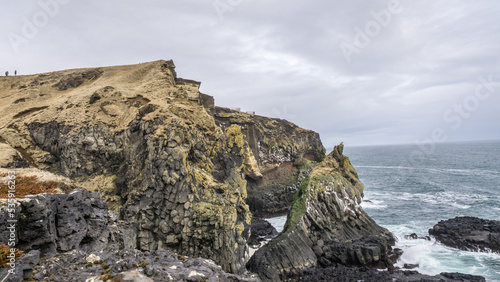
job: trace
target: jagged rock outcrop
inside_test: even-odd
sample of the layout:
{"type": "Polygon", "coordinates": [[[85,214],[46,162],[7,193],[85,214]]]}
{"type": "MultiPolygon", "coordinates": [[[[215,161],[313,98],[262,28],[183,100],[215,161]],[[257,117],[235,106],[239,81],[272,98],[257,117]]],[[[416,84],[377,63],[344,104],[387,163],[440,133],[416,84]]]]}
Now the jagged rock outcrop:
{"type": "Polygon", "coordinates": [[[245,140],[245,165],[244,170],[246,175],[248,196],[247,201],[253,214],[259,217],[279,215],[288,212],[293,201],[293,197],[302,181],[310,170],[307,161],[319,162],[324,159],[326,150],[323,146],[318,133],[301,128],[290,122],[282,119],[270,118],[221,107],[215,107],[215,118],[218,125],[224,129],[234,124],[240,126],[245,140]]]}
{"type": "MultiPolygon", "coordinates": [[[[136,250],[136,235],[132,223],[118,219],[118,213],[109,211],[106,202],[98,193],[76,188],[78,189],[65,193],[44,193],[18,198],[13,202],[6,199],[0,199],[0,242],[7,243],[11,238],[15,239],[15,247],[25,251],[25,255],[17,259],[14,273],[8,274],[9,268],[0,268],[0,277],[6,281],[21,281],[32,279],[40,281],[130,281],[125,279],[137,279],[133,281],[261,281],[250,275],[239,275],[229,274],[211,260],[186,257],[167,250],[158,250],[153,252],[136,250]],[[15,228],[9,228],[14,221],[15,228]]],[[[6,171],[14,172],[16,179],[38,175],[37,181],[30,184],[40,188],[50,180],[63,186],[76,187],[72,180],[35,169],[4,170],[0,169],[0,176],[6,171]]],[[[1,189],[5,188],[3,180],[9,177],[0,177],[1,189]]],[[[16,187],[20,190],[26,189],[23,184],[16,187]]]]}
{"type": "Polygon", "coordinates": [[[8,229],[10,220],[15,220],[15,246],[22,250],[39,250],[42,256],[45,256],[75,249],[102,250],[106,248],[110,250],[116,250],[127,247],[135,247],[129,244],[135,235],[128,233],[126,228],[119,228],[113,225],[108,212],[106,201],[100,197],[98,192],[92,192],[80,189],[67,194],[43,194],[33,195],[18,199],[14,209],[8,206],[7,200],[0,198],[0,242],[8,242],[12,231],[8,229]]]}
{"type": "Polygon", "coordinates": [[[249,246],[252,246],[253,248],[260,247],[261,242],[266,241],[264,240],[269,240],[275,237],[279,234],[275,227],[274,227],[266,220],[255,217],[253,217],[251,223],[251,235],[248,241],[249,246]]]}
{"type": "Polygon", "coordinates": [[[455,218],[441,221],[429,230],[429,234],[435,237],[437,241],[451,247],[469,251],[488,251],[500,253],[500,221],[490,220],[473,217],[455,217],[455,218]]]}
{"type": "Polygon", "coordinates": [[[349,159],[343,155],[343,143],[334,149],[320,165],[314,168],[310,174],[302,183],[296,195],[283,232],[279,236],[257,251],[247,264],[248,269],[257,273],[263,281],[276,281],[292,279],[298,279],[306,268],[316,267],[321,259],[322,264],[345,263],[352,265],[370,265],[379,263],[390,264],[386,252],[394,239],[388,230],[377,225],[363,210],[360,205],[364,185],[359,181],[357,173],[350,163],[349,159]],[[375,237],[376,239],[366,240],[361,244],[354,243],[366,237],[375,237]]]}

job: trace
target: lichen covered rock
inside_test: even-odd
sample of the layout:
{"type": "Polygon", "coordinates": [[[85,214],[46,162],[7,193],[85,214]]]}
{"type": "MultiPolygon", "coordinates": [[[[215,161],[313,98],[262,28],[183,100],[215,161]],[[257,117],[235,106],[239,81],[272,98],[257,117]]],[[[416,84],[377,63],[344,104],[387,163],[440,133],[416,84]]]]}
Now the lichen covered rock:
{"type": "MultiPolygon", "coordinates": [[[[227,271],[236,272],[242,269],[249,253],[247,243],[251,214],[245,201],[247,195],[244,169],[248,152],[240,126],[236,125],[220,128],[213,118],[213,99],[199,92],[199,82],[178,78],[172,61],[158,61],[145,64],[94,69],[73,70],[13,78],[8,84],[0,83],[3,104],[10,105],[12,114],[0,118],[0,141],[23,149],[29,157],[29,165],[48,169],[68,177],[92,191],[100,191],[113,209],[120,211],[121,218],[131,221],[135,237],[130,242],[138,249],[149,251],[165,248],[174,250],[182,254],[213,259],[227,271]]],[[[74,244],[67,241],[68,249],[74,244]]]]}
{"type": "Polygon", "coordinates": [[[244,171],[246,176],[248,196],[247,201],[253,214],[260,217],[280,215],[289,211],[294,195],[303,179],[310,169],[309,164],[322,161],[325,156],[325,150],[317,132],[301,128],[291,122],[281,119],[265,117],[220,107],[215,107],[215,119],[218,125],[224,130],[233,125],[238,125],[242,131],[245,145],[244,154],[244,171]]]}

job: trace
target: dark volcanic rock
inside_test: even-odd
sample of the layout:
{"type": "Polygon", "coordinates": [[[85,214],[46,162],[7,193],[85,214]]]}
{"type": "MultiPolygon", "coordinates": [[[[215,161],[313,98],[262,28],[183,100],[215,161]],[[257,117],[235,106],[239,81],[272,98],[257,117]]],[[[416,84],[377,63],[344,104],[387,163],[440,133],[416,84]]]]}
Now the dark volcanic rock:
{"type": "Polygon", "coordinates": [[[386,238],[382,237],[363,237],[362,239],[352,242],[338,243],[327,246],[326,250],[322,255],[320,262],[324,263],[327,262],[331,262],[329,265],[337,263],[347,266],[371,266],[383,268],[389,267],[393,264],[388,261],[388,255],[390,248],[386,238]]]}
{"type": "Polygon", "coordinates": [[[464,274],[460,273],[443,273],[439,274],[444,278],[445,281],[468,281],[475,282],[473,281],[481,282],[486,281],[484,277],[475,275],[464,274]]]}
{"type": "Polygon", "coordinates": [[[421,237],[416,234],[417,233],[413,233],[409,235],[405,235],[404,238],[408,240],[412,240],[421,239],[430,241],[431,240],[429,236],[425,236],[421,237]]]}
{"type": "Polygon", "coordinates": [[[9,272],[10,268],[9,267],[5,268],[0,268],[0,278],[5,279],[1,281],[15,282],[28,280],[32,276],[34,268],[40,261],[40,252],[37,250],[33,250],[18,259],[15,264],[15,272],[9,272]]]}
{"type": "Polygon", "coordinates": [[[127,274],[138,279],[133,281],[224,281],[240,281],[257,282],[261,280],[247,275],[235,275],[224,272],[220,266],[216,265],[213,261],[201,258],[193,258],[182,256],[167,250],[158,250],[153,252],[126,249],[110,253],[102,252],[89,253],[81,251],[73,251],[45,259],[34,269],[33,278],[37,281],[84,281],[92,277],[93,281],[97,282],[99,277],[103,281],[131,281],[129,280],[118,280],[127,274]]]}
{"type": "MultiPolygon", "coordinates": [[[[28,126],[33,138],[39,146],[57,156],[62,173],[72,178],[99,175],[115,175],[117,195],[122,205],[120,212],[121,217],[130,221],[136,237],[131,239],[132,244],[142,250],[152,251],[162,248],[169,248],[182,254],[213,259],[227,271],[237,272],[243,267],[248,253],[247,239],[249,235],[249,226],[251,215],[245,202],[246,192],[245,182],[242,176],[244,144],[240,128],[235,125],[229,128],[224,132],[220,130],[211,132],[212,136],[196,127],[190,127],[178,121],[169,123],[163,117],[152,120],[144,120],[139,116],[129,123],[127,129],[121,132],[114,132],[112,127],[103,123],[72,127],[54,122],[42,124],[33,123],[28,126]],[[158,135],[159,130],[166,134],[158,135]]],[[[204,118],[209,118],[206,112],[200,111],[200,124],[204,118]]],[[[91,105],[99,106],[104,97],[91,105]]],[[[212,119],[213,124],[203,125],[216,127],[212,119]]]]}
{"type": "Polygon", "coordinates": [[[318,162],[324,159],[326,150],[323,146],[318,133],[303,129],[286,120],[261,116],[221,107],[215,107],[215,120],[222,129],[234,124],[241,127],[245,142],[249,146],[246,152],[245,169],[248,195],[247,202],[253,215],[260,217],[277,216],[288,212],[293,201],[293,196],[298,189],[301,182],[305,176],[304,171],[310,172],[302,165],[308,161],[318,162]]]}
{"type": "Polygon", "coordinates": [[[250,229],[251,229],[251,235],[247,243],[251,246],[256,246],[260,245],[260,242],[271,239],[277,236],[278,235],[278,231],[267,221],[266,220],[254,217],[255,218],[252,218],[250,229]]]}
{"type": "Polygon", "coordinates": [[[11,215],[6,208],[0,206],[0,242],[7,242],[9,234],[7,220],[12,219],[17,220],[16,231],[16,246],[22,250],[30,250],[35,249],[40,250],[42,255],[52,254],[58,251],[68,251],[79,247],[90,246],[100,248],[100,242],[108,240],[109,231],[107,227],[109,219],[106,201],[100,197],[98,193],[92,193],[86,190],[76,190],[68,194],[43,194],[28,196],[18,201],[14,219],[7,216],[11,215]]]}
{"type": "Polygon", "coordinates": [[[453,273],[444,273],[434,276],[425,275],[421,274],[416,271],[403,271],[399,270],[391,271],[378,271],[374,269],[366,267],[356,267],[354,268],[346,267],[339,265],[341,266],[319,269],[309,269],[305,271],[302,280],[304,282],[332,282],[330,281],[343,282],[359,281],[370,282],[391,282],[395,281],[406,282],[406,281],[445,282],[457,281],[482,282],[486,281],[484,277],[465,274],[453,273]]]}
{"type": "Polygon", "coordinates": [[[418,268],[419,266],[419,264],[404,264],[403,268],[406,269],[411,269],[418,268]]]}
{"type": "Polygon", "coordinates": [[[364,211],[359,205],[363,188],[355,170],[350,163],[348,158],[342,155],[343,145],[338,145],[334,150],[321,164],[313,169],[310,174],[302,183],[296,195],[283,232],[257,251],[247,264],[249,270],[258,273],[260,278],[264,281],[276,281],[292,279],[298,279],[306,268],[316,267],[320,263],[326,266],[331,258],[349,264],[366,265],[385,260],[385,252],[391,247],[387,246],[393,241],[392,234],[386,229],[377,225],[364,211]],[[379,237],[380,241],[356,245],[356,249],[353,254],[347,243],[365,238],[366,237],[379,237]],[[330,245],[334,245],[335,253],[327,254],[330,245]]]}
{"type": "Polygon", "coordinates": [[[60,91],[64,91],[70,88],[75,88],[79,86],[85,82],[87,80],[93,80],[97,79],[101,76],[102,72],[101,70],[97,69],[93,69],[80,73],[67,75],[61,78],[59,82],[52,86],[56,88],[60,91]]]}
{"type": "Polygon", "coordinates": [[[500,252],[500,221],[489,220],[472,217],[457,217],[452,219],[441,221],[429,230],[429,234],[435,237],[436,240],[448,246],[464,250],[473,251],[487,251],[500,252]]]}
{"type": "MultiPolygon", "coordinates": [[[[21,166],[15,147],[30,165],[56,172],[78,182],[92,183],[94,179],[106,179],[106,189],[95,187],[112,203],[111,208],[119,210],[121,218],[130,221],[132,231],[136,236],[128,241],[141,250],[150,252],[159,249],[169,249],[185,255],[210,258],[230,272],[243,271],[249,252],[247,242],[250,232],[251,212],[247,204],[260,201],[270,213],[287,211],[300,181],[300,164],[321,161],[326,154],[318,133],[303,129],[288,121],[214,107],[214,98],[199,92],[200,82],[178,78],[173,61],[159,61],[143,64],[92,69],[82,69],[19,77],[13,85],[0,80],[2,106],[12,110],[0,132],[0,153],[9,152],[9,158],[0,158],[0,166],[21,166]],[[253,191],[257,188],[270,188],[271,197],[250,193],[251,201],[247,202],[247,186],[253,191]]],[[[44,239],[45,248],[52,248],[56,243],[61,251],[73,247],[84,234],[83,242],[87,241],[81,218],[75,213],[75,220],[63,224],[75,229],[60,230],[64,235],[55,242],[44,239]]],[[[49,238],[45,233],[57,232],[42,230],[42,238],[49,238]]]]}

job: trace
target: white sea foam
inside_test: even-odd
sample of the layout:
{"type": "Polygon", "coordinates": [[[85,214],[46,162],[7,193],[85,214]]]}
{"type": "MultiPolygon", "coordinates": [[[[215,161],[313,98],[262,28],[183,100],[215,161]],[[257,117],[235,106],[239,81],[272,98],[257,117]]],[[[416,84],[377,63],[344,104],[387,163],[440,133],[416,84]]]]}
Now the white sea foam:
{"type": "Polygon", "coordinates": [[[495,276],[496,271],[491,269],[491,264],[496,261],[500,261],[500,255],[493,253],[484,253],[463,251],[447,247],[437,242],[432,237],[430,241],[422,239],[410,240],[404,238],[404,235],[415,233],[420,236],[426,235],[426,230],[417,230],[410,227],[415,225],[415,223],[410,222],[404,225],[394,225],[386,227],[399,239],[394,247],[403,249],[403,254],[395,265],[402,268],[406,264],[418,264],[419,266],[415,269],[421,273],[429,275],[436,275],[442,272],[458,272],[476,275],[481,275],[490,277],[487,281],[499,281],[490,278],[495,276]]]}
{"type": "Polygon", "coordinates": [[[462,175],[487,175],[500,176],[500,171],[485,170],[475,169],[464,169],[442,168],[433,168],[423,167],[391,166],[369,166],[357,165],[356,168],[363,168],[382,169],[386,169],[409,170],[423,170],[438,173],[450,173],[462,175]]]}
{"type": "Polygon", "coordinates": [[[280,233],[282,232],[287,219],[287,216],[278,216],[280,217],[266,218],[266,219],[272,226],[276,228],[276,230],[280,233]]]}
{"type": "Polygon", "coordinates": [[[447,192],[429,193],[408,193],[406,192],[398,194],[391,194],[392,199],[402,201],[419,201],[424,202],[428,204],[435,205],[446,205],[451,206],[455,208],[462,209],[467,209],[471,208],[471,204],[479,202],[488,200],[487,196],[476,196],[467,194],[445,191],[447,192]]]}
{"type": "Polygon", "coordinates": [[[362,201],[361,205],[363,208],[364,209],[384,209],[388,207],[386,204],[382,204],[384,203],[384,201],[374,200],[369,199],[371,200],[366,200],[362,201]]]}

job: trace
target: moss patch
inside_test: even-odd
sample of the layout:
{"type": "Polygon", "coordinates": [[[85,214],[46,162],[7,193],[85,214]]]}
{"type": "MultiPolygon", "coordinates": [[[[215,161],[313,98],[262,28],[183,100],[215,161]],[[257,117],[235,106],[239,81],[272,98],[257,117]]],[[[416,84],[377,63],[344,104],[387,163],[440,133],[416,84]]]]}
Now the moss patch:
{"type": "Polygon", "coordinates": [[[306,202],[307,190],[310,180],[307,176],[302,182],[298,190],[294,196],[294,198],[292,206],[284,228],[285,232],[282,232],[285,234],[291,231],[298,223],[303,214],[306,212],[306,202]]]}

